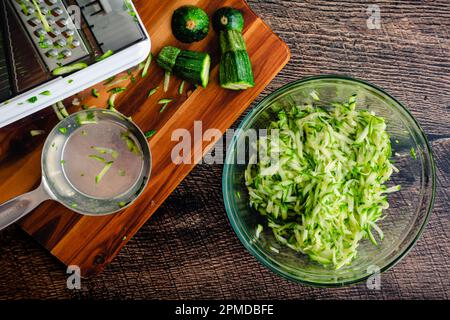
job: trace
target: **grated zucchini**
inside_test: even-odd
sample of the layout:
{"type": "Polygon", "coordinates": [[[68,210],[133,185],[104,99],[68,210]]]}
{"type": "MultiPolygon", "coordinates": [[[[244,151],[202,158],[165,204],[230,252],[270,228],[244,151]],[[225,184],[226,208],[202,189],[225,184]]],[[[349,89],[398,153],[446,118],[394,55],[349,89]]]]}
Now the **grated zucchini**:
{"type": "Polygon", "coordinates": [[[279,111],[277,120],[270,124],[267,137],[260,137],[257,144],[260,157],[257,163],[250,161],[245,172],[245,179],[251,206],[267,218],[268,226],[278,241],[289,248],[308,255],[310,259],[320,264],[338,269],[351,263],[357,254],[358,245],[362,239],[369,239],[374,245],[378,244],[373,232],[382,240],[384,235],[377,222],[383,218],[383,210],[389,207],[386,194],[400,190],[400,186],[386,187],[392,173],[398,171],[391,162],[391,146],[384,119],[366,110],[356,110],[356,96],[352,96],[348,103],[340,104],[335,103],[331,108],[322,108],[311,105],[296,106],[289,111],[279,111]],[[279,134],[275,136],[275,129],[279,134]]]}

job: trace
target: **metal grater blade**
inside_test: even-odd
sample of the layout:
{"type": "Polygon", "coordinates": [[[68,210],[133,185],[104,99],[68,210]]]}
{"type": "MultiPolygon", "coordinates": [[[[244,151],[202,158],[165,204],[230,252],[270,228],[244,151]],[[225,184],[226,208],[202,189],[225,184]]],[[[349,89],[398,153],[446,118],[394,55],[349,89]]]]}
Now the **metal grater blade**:
{"type": "Polygon", "coordinates": [[[10,77],[7,59],[6,54],[6,46],[4,45],[3,38],[2,30],[0,30],[0,102],[10,98],[10,97],[12,93],[12,89],[10,81],[10,77]]]}
{"type": "Polygon", "coordinates": [[[0,102],[10,98],[12,94],[12,88],[10,80],[10,71],[9,69],[10,65],[7,58],[7,47],[5,39],[6,29],[6,11],[4,7],[4,3],[0,3],[0,102]]]}
{"type": "Polygon", "coordinates": [[[8,64],[10,68],[10,76],[14,93],[20,93],[37,86],[48,80],[51,76],[39,55],[33,43],[29,39],[28,34],[26,33],[18,16],[16,15],[12,6],[4,5],[5,13],[4,18],[1,22],[4,27],[4,44],[7,48],[8,64]]]}
{"type": "Polygon", "coordinates": [[[81,36],[72,20],[69,13],[62,0],[10,0],[11,3],[21,20],[25,28],[37,49],[42,59],[50,71],[60,66],[64,66],[83,58],[89,55],[89,51],[81,36]]]}

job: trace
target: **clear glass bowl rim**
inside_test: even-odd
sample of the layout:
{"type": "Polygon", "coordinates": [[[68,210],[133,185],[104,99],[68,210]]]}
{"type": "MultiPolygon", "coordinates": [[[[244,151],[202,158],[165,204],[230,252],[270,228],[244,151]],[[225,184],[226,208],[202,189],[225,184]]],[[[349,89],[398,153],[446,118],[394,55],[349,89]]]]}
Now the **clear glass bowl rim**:
{"type": "MultiPolygon", "coordinates": [[[[317,80],[341,80],[349,82],[354,82],[371,88],[390,99],[403,109],[410,119],[418,127],[418,132],[425,142],[426,150],[428,152],[430,161],[428,164],[431,169],[431,177],[432,191],[430,202],[427,211],[426,217],[410,244],[393,259],[380,269],[381,274],[397,264],[407,255],[417,242],[424,230],[430,218],[434,204],[436,189],[436,170],[434,158],[430,144],[423,130],[418,122],[408,109],[397,99],[392,96],[383,89],[365,81],[347,76],[335,75],[320,75],[302,78],[286,84],[269,94],[261,101],[247,114],[239,125],[237,132],[248,124],[258,112],[267,107],[269,103],[292,88],[304,83],[317,80]]],[[[230,152],[235,146],[239,135],[235,133],[227,150],[225,162],[222,177],[222,190],[225,207],[228,218],[233,229],[240,241],[244,246],[257,260],[274,273],[286,279],[303,284],[318,287],[339,287],[359,283],[370,277],[370,274],[364,275],[358,278],[347,281],[336,283],[320,283],[308,281],[294,276],[291,274],[276,266],[261,253],[250,243],[247,240],[237,225],[238,224],[227,199],[230,197],[228,185],[230,170],[233,165],[229,160],[230,152]]]]}

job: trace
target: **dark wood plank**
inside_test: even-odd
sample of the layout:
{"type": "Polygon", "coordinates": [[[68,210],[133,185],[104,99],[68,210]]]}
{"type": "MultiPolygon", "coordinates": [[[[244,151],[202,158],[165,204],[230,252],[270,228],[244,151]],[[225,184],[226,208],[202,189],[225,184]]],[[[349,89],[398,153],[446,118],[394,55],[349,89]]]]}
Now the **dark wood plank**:
{"type": "Polygon", "coordinates": [[[145,224],[103,273],[96,277],[82,282],[82,289],[78,291],[66,290],[66,274],[61,264],[33,242],[17,228],[10,228],[0,234],[0,268],[2,275],[0,282],[0,298],[84,298],[103,299],[148,298],[173,299],[184,298],[325,299],[449,299],[450,279],[449,269],[450,261],[450,162],[450,55],[450,3],[445,0],[422,2],[412,0],[398,1],[377,1],[381,10],[382,30],[368,30],[366,25],[368,1],[337,1],[249,0],[251,7],[288,43],[292,53],[291,61],[269,85],[257,101],[270,92],[289,81],[314,74],[341,73],[364,79],[381,86],[404,102],[418,119],[431,141],[437,165],[437,197],[432,217],[422,237],[409,255],[390,271],[382,275],[381,291],[370,291],[364,283],[349,287],[330,290],[301,286],[279,278],[259,264],[242,246],[228,224],[221,197],[221,166],[200,165],[196,167],[164,203],[149,222],[145,224]]]}

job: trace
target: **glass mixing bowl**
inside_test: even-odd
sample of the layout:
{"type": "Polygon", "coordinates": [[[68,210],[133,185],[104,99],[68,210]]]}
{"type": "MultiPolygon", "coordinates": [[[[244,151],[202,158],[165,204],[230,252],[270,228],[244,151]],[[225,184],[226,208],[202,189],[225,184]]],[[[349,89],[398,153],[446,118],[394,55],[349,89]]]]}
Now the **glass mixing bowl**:
{"type": "Polygon", "coordinates": [[[384,91],[366,82],[339,76],[317,76],[293,82],[275,91],[258,104],[243,120],[234,136],[228,149],[223,174],[223,194],[225,206],[231,225],[244,246],[262,263],[277,274],[294,281],[317,286],[341,286],[364,280],[376,272],[383,272],[396,264],[413,246],[423,231],[431,213],[435,192],[435,168],[429,144],[424,133],[415,119],[403,105],[384,91]],[[244,161],[237,161],[238,150],[249,152],[248,129],[266,129],[270,122],[277,119],[277,110],[288,109],[294,105],[314,102],[311,95],[312,90],[316,92],[320,98],[320,104],[326,106],[334,102],[347,102],[351,95],[357,94],[357,108],[367,109],[384,118],[391,138],[393,159],[400,172],[393,174],[388,186],[401,184],[401,191],[389,195],[390,208],[384,211],[386,218],[378,223],[386,236],[376,247],[368,240],[362,240],[358,248],[358,255],[352,263],[337,270],[331,267],[325,267],[308,259],[306,255],[297,252],[277,242],[267,224],[267,220],[249,206],[249,200],[244,177],[248,155],[244,161]],[[264,225],[264,229],[259,238],[255,236],[258,224],[264,225]],[[411,147],[415,149],[416,159],[410,155],[411,147]]]}

